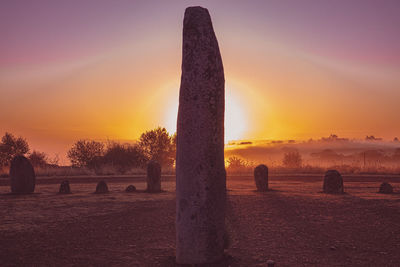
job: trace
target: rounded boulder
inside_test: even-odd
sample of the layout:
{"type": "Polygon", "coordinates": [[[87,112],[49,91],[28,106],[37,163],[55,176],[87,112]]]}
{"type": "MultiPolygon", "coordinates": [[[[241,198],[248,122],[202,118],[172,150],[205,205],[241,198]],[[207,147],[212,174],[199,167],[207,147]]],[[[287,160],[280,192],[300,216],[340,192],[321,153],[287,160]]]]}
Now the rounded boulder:
{"type": "Polygon", "coordinates": [[[136,187],[134,185],[129,185],[125,190],[127,193],[131,193],[136,191],[136,187]]]}
{"type": "Polygon", "coordinates": [[[325,174],[323,185],[323,191],[324,193],[335,194],[339,194],[344,193],[343,179],[340,173],[336,170],[328,170],[325,174]]]}
{"type": "Polygon", "coordinates": [[[108,187],[105,181],[101,180],[103,181],[101,181],[97,184],[95,193],[98,194],[102,194],[107,193],[109,192],[108,187]]]}
{"type": "Polygon", "coordinates": [[[393,192],[393,186],[390,184],[386,182],[384,182],[380,185],[379,189],[379,193],[388,194],[392,194],[393,192]]]}

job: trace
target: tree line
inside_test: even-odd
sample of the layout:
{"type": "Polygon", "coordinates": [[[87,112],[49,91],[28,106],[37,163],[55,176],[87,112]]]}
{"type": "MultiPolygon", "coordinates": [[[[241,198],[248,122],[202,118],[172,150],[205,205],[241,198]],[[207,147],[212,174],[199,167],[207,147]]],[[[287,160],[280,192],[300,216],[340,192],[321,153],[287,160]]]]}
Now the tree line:
{"type": "MultiPolygon", "coordinates": [[[[165,128],[159,127],[158,128],[142,133],[138,141],[133,144],[114,142],[116,141],[101,142],[90,140],[77,140],[67,152],[67,157],[70,161],[73,167],[83,167],[96,170],[103,167],[111,167],[119,173],[123,173],[132,168],[143,168],[149,160],[154,160],[160,163],[162,167],[172,167],[175,161],[176,147],[176,134],[170,135],[165,128]]],[[[52,165],[54,166],[58,165],[58,158],[51,159],[44,153],[35,150],[31,152],[28,143],[24,137],[17,137],[10,133],[6,132],[0,142],[0,167],[9,165],[13,157],[17,155],[24,155],[29,159],[34,167],[40,167],[52,165]]]]}
{"type": "Polygon", "coordinates": [[[16,137],[12,134],[7,131],[1,139],[0,144],[0,167],[3,167],[9,165],[13,157],[17,155],[23,155],[28,157],[34,167],[49,165],[58,165],[58,159],[56,158],[52,159],[48,158],[48,157],[45,153],[34,150],[31,153],[30,150],[29,145],[25,138],[21,137],[16,137]]]}
{"type": "Polygon", "coordinates": [[[73,167],[85,167],[95,170],[104,167],[111,167],[121,174],[132,168],[143,168],[151,160],[157,161],[163,167],[172,167],[175,161],[176,147],[176,134],[170,135],[165,128],[159,127],[153,130],[147,131],[141,135],[137,143],[133,144],[113,142],[113,141],[105,143],[91,140],[77,140],[68,152],[67,155],[73,167]]]}

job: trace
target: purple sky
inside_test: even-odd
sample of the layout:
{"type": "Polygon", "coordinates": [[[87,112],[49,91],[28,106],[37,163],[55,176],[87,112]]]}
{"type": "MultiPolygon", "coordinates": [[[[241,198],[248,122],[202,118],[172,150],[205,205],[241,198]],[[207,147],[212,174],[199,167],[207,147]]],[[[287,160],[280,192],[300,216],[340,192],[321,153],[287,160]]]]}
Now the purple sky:
{"type": "Polygon", "coordinates": [[[238,27],[255,35],[274,35],[288,42],[294,42],[303,49],[315,53],[364,62],[368,64],[390,64],[398,66],[400,57],[400,37],[398,33],[400,26],[400,2],[393,0],[366,0],[328,1],[324,0],[260,1],[172,1],[84,0],[60,1],[46,0],[28,1],[2,0],[0,14],[1,19],[0,30],[2,41],[0,45],[0,63],[2,67],[56,61],[70,60],[83,55],[98,53],[117,45],[127,37],[141,36],[146,33],[157,34],[157,32],[170,31],[171,26],[181,19],[184,7],[193,4],[200,4],[208,7],[218,23],[222,23],[223,30],[235,32],[238,27]]]}

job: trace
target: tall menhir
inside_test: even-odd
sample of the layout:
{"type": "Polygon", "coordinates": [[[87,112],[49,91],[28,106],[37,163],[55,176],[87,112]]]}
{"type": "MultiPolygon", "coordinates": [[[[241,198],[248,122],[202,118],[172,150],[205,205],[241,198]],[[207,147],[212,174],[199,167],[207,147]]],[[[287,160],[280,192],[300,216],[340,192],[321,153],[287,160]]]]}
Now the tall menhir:
{"type": "Polygon", "coordinates": [[[183,26],[183,42],[182,71],[180,91],[177,131],[176,191],[177,189],[176,212],[176,259],[179,264],[198,264],[218,261],[223,257],[224,243],[226,184],[226,176],[224,162],[224,103],[225,85],[223,66],[218,44],[208,10],[201,7],[188,7],[185,12],[183,26]]]}

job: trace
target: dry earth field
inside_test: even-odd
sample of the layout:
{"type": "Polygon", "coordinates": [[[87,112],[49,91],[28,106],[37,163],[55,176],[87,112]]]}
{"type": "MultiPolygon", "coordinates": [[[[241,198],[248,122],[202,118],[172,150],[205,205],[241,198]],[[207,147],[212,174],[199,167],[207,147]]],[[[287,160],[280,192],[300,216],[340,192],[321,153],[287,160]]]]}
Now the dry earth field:
{"type": "MultiPolygon", "coordinates": [[[[322,177],[318,175],[290,175],[278,176],[271,175],[270,180],[271,191],[264,193],[255,193],[253,178],[249,176],[228,176],[228,210],[227,226],[230,237],[230,247],[226,251],[226,259],[214,266],[265,266],[268,259],[274,260],[277,266],[400,266],[400,194],[384,195],[376,193],[380,183],[384,180],[393,183],[396,192],[400,191],[400,176],[344,176],[346,195],[327,195],[321,193],[322,177]]],[[[0,266],[73,266],[108,266],[112,265],[135,266],[174,266],[175,236],[175,185],[173,176],[164,176],[162,185],[165,192],[158,194],[138,193],[124,193],[125,186],[133,183],[140,191],[145,189],[144,176],[130,177],[106,177],[111,193],[101,195],[92,194],[97,183],[102,177],[80,177],[70,178],[72,195],[57,195],[60,178],[38,178],[35,194],[20,196],[9,194],[8,179],[0,179],[0,266]]]]}

